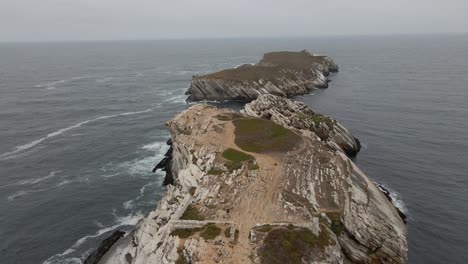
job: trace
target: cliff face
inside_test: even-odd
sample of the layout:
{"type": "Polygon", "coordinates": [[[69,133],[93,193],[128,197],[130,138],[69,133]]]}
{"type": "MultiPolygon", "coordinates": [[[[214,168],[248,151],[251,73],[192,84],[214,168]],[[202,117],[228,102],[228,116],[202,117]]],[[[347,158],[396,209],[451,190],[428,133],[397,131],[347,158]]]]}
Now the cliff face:
{"type": "Polygon", "coordinates": [[[332,129],[327,118],[316,119],[313,123],[295,121],[301,113],[314,117],[316,113],[299,103],[263,96],[244,109],[244,113],[240,114],[228,109],[222,109],[202,104],[192,106],[167,123],[172,135],[172,151],[171,171],[175,178],[174,185],[168,185],[166,193],[155,210],[138,223],[134,231],[121,239],[105,254],[99,263],[273,263],[277,261],[284,263],[405,263],[407,254],[406,227],[393,206],[374,184],[342,151],[342,144],[353,144],[353,137],[335,122],[332,129]],[[281,101],[284,111],[277,110],[266,111],[266,106],[281,101]],[[326,141],[319,137],[328,134],[326,141]],[[331,148],[334,144],[340,148],[331,148]]]}
{"type": "Polygon", "coordinates": [[[305,50],[301,52],[274,52],[265,54],[262,60],[255,65],[244,65],[234,69],[229,69],[207,75],[199,76],[194,76],[187,94],[189,94],[188,101],[200,101],[205,100],[218,101],[235,100],[248,102],[254,100],[261,94],[271,94],[288,97],[310,93],[314,89],[328,87],[328,77],[329,73],[338,71],[338,67],[331,58],[324,56],[315,56],[305,50]]]}
{"type": "Polygon", "coordinates": [[[359,152],[361,147],[359,140],[352,135],[349,131],[335,120],[327,116],[315,112],[304,103],[290,100],[286,98],[265,94],[259,96],[256,100],[246,105],[244,112],[249,115],[271,120],[283,126],[304,130],[308,130],[316,134],[320,139],[328,144],[331,148],[342,151],[349,156],[354,156],[359,152]]]}

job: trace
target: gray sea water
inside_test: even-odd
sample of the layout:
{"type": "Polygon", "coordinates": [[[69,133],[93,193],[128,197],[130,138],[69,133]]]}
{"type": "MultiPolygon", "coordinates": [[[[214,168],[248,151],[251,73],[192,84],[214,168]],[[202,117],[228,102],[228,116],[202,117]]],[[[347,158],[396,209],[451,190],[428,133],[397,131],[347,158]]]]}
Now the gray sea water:
{"type": "Polygon", "coordinates": [[[304,38],[300,39],[250,39],[57,43],[0,43],[0,237],[1,263],[80,263],[107,236],[115,229],[129,229],[154,206],[165,190],[161,186],[163,174],[151,174],[152,166],[159,161],[167,149],[165,143],[169,135],[163,123],[187,107],[184,94],[192,76],[239,65],[258,61],[263,53],[276,50],[308,50],[312,52],[332,56],[340,66],[340,72],[331,76],[330,88],[299,98],[314,108],[339,120],[361,140],[363,148],[356,161],[371,178],[389,188],[409,215],[409,264],[440,263],[468,263],[468,35],[406,36],[304,38]]]}

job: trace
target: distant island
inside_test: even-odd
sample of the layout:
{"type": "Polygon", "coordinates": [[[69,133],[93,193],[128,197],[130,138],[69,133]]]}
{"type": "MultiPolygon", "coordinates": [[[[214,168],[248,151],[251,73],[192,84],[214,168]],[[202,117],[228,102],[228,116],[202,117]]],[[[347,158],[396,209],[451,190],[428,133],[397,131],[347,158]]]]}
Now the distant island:
{"type": "Polygon", "coordinates": [[[203,103],[193,105],[166,123],[172,137],[168,142],[171,146],[166,156],[155,168],[166,170],[167,191],[154,210],[137,224],[134,230],[128,234],[118,231],[108,238],[84,263],[119,263],[123,264],[166,263],[340,263],[407,263],[407,249],[405,217],[393,204],[390,197],[361,171],[350,158],[360,152],[360,143],[349,131],[334,119],[316,112],[307,105],[287,98],[296,95],[308,93],[314,89],[328,87],[328,73],[338,71],[338,66],[327,56],[315,56],[306,51],[298,52],[268,52],[258,64],[243,66],[193,78],[189,91],[189,101],[212,100],[218,101],[237,100],[248,102],[240,112],[203,103]]]}
{"type": "Polygon", "coordinates": [[[305,50],[300,52],[273,52],[265,54],[262,60],[254,65],[246,64],[236,68],[223,70],[218,72],[200,76],[194,76],[187,94],[189,95],[187,101],[225,101],[234,100],[248,102],[254,100],[261,94],[270,94],[288,97],[307,94],[315,89],[328,87],[328,80],[327,76],[332,72],[338,72],[338,67],[332,59],[326,56],[322,56],[314,55],[305,50]]]}

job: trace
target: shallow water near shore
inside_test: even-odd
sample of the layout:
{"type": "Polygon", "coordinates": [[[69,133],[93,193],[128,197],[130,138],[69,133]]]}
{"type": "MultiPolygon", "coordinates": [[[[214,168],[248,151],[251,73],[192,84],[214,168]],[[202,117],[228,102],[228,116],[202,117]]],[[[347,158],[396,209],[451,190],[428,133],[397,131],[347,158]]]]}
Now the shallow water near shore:
{"type": "Polygon", "coordinates": [[[2,263],[80,263],[106,237],[115,229],[129,230],[154,207],[164,190],[162,186],[163,174],[151,172],[152,167],[161,159],[168,148],[164,143],[170,136],[163,123],[187,107],[184,94],[192,76],[258,61],[263,53],[276,50],[307,50],[333,57],[340,66],[340,72],[331,76],[330,88],[297,98],[315,109],[338,120],[360,139],[363,147],[355,161],[367,175],[391,190],[409,216],[409,263],[464,263],[468,257],[468,228],[465,224],[468,217],[468,177],[467,173],[468,133],[468,35],[404,36],[311,38],[305,39],[253,39],[55,43],[0,44],[0,228],[2,263]]]}

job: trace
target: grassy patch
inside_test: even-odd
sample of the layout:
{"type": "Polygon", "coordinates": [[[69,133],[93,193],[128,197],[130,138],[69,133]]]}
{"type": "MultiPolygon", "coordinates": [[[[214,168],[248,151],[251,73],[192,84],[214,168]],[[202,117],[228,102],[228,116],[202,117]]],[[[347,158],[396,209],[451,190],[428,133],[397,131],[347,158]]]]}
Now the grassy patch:
{"type": "Polygon", "coordinates": [[[263,225],[255,228],[256,231],[263,232],[268,232],[272,230],[272,229],[271,225],[267,224],[265,225],[263,225]]]}
{"type": "Polygon", "coordinates": [[[339,214],[335,214],[329,213],[327,215],[331,221],[330,229],[338,236],[339,235],[343,232],[344,228],[344,225],[341,221],[340,215],[339,214]]]}
{"type": "Polygon", "coordinates": [[[224,233],[225,237],[230,238],[230,232],[231,228],[229,227],[227,227],[224,231],[224,233]]]}
{"type": "Polygon", "coordinates": [[[323,250],[324,247],[330,245],[330,241],[327,229],[322,229],[322,232],[317,236],[315,235],[308,229],[300,227],[280,227],[271,230],[264,239],[263,247],[259,249],[259,254],[261,257],[263,263],[286,263],[299,264],[305,262],[310,262],[311,258],[317,250],[323,250]]]}
{"type": "Polygon", "coordinates": [[[233,122],[235,126],[235,142],[237,146],[246,151],[259,153],[268,152],[280,152],[289,151],[301,141],[301,137],[290,130],[283,127],[269,120],[253,118],[245,118],[234,120],[233,122]]]}
{"type": "Polygon", "coordinates": [[[305,50],[298,52],[284,51],[276,52],[272,52],[265,54],[263,58],[260,62],[260,64],[276,65],[280,65],[285,67],[297,69],[306,69],[310,68],[312,64],[321,62],[323,60],[323,56],[313,56],[305,50]]]}
{"type": "Polygon", "coordinates": [[[200,236],[204,238],[206,240],[211,240],[215,238],[221,234],[221,228],[220,228],[214,224],[208,224],[204,226],[203,230],[200,234],[200,236]]]}
{"type": "Polygon", "coordinates": [[[189,229],[176,229],[171,232],[170,235],[179,237],[180,238],[187,238],[200,231],[202,229],[198,228],[193,228],[189,229]]]}
{"type": "Polygon", "coordinates": [[[252,156],[240,151],[230,148],[227,148],[222,154],[223,157],[228,160],[233,161],[238,161],[242,162],[243,161],[247,161],[253,159],[253,157],[252,156]]]}
{"type": "Polygon", "coordinates": [[[201,221],[205,220],[204,216],[199,212],[198,208],[192,205],[189,205],[186,210],[183,214],[180,219],[183,220],[196,220],[201,221]]]}
{"type": "Polygon", "coordinates": [[[212,168],[206,173],[209,175],[221,175],[223,172],[223,170],[216,168],[212,168]]]}

